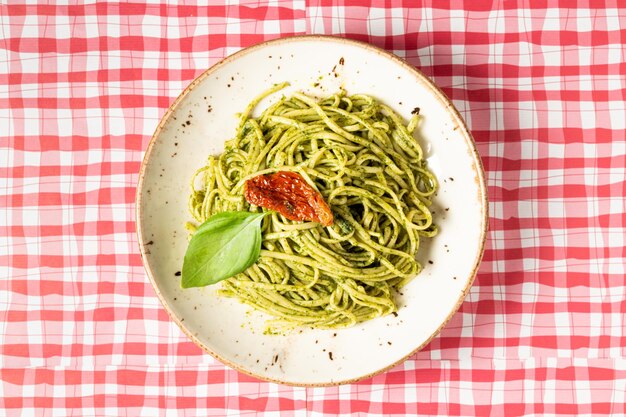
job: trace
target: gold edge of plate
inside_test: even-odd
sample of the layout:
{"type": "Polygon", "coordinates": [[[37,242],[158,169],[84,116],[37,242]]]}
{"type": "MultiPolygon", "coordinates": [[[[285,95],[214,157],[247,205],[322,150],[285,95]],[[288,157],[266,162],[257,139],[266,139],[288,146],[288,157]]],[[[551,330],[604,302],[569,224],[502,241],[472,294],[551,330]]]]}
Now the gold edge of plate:
{"type": "Polygon", "coordinates": [[[206,70],[190,83],[174,101],[162,117],[150,140],[140,168],[135,200],[136,229],[142,262],[151,284],[168,315],[194,344],[229,367],[249,376],[265,381],[291,386],[306,387],[324,387],[355,383],[378,375],[404,362],[431,342],[441,331],[457,311],[467,295],[476,277],[484,251],[487,235],[489,218],[487,188],[483,165],[477,150],[475,142],[463,118],[446,94],[418,69],[396,55],[383,49],[365,42],[327,35],[299,35],[266,41],[240,50],[226,57],[206,70]],[[431,89],[461,129],[464,138],[472,153],[475,173],[478,179],[479,193],[483,215],[479,250],[475,259],[473,268],[466,285],[457,301],[444,321],[423,343],[406,355],[391,364],[362,376],[339,381],[315,383],[285,381],[256,374],[228,360],[210,349],[191,333],[173,312],[159,289],[150,266],[145,255],[145,247],[142,228],[141,215],[142,190],[145,172],[157,138],[173,112],[192,89],[212,73],[227,63],[253,51],[269,45],[296,42],[305,40],[312,40],[342,43],[359,46],[385,57],[411,72],[419,82],[431,89]]]}

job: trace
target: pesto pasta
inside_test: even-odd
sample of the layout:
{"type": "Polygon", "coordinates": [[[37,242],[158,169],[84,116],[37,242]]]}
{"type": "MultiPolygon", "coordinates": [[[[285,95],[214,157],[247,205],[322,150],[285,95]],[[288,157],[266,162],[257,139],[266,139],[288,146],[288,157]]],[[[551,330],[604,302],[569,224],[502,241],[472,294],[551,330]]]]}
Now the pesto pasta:
{"type": "MultiPolygon", "coordinates": [[[[260,212],[262,208],[249,205],[244,198],[244,183],[254,176],[282,171],[297,172],[311,186],[321,194],[333,212],[334,224],[325,227],[318,223],[292,221],[275,212],[266,215],[262,224],[262,247],[259,259],[245,271],[222,282],[220,293],[237,299],[272,316],[267,325],[270,332],[305,326],[320,328],[343,328],[397,311],[393,293],[418,274],[422,266],[415,260],[421,237],[429,237],[438,233],[429,208],[437,188],[437,181],[428,168],[421,149],[413,134],[419,120],[417,113],[407,123],[388,106],[367,95],[347,95],[344,91],[319,101],[300,93],[281,98],[255,118],[250,115],[261,100],[285,87],[287,82],[275,86],[252,101],[241,115],[236,137],[226,142],[222,155],[209,157],[207,165],[197,171],[193,178],[189,209],[196,222],[201,223],[214,214],[226,211],[243,211],[260,212]]],[[[188,222],[188,228],[192,234],[197,226],[188,222]]]]}

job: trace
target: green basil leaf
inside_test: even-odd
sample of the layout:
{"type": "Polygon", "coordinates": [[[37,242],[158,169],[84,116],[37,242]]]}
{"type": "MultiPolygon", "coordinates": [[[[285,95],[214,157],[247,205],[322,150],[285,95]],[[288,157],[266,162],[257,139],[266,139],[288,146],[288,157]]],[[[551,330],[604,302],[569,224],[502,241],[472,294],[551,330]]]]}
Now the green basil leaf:
{"type": "Polygon", "coordinates": [[[214,284],[244,271],[258,259],[261,247],[261,222],[266,213],[236,212],[222,212],[212,216],[201,225],[191,239],[184,258],[181,284],[181,288],[199,287],[214,284]]]}

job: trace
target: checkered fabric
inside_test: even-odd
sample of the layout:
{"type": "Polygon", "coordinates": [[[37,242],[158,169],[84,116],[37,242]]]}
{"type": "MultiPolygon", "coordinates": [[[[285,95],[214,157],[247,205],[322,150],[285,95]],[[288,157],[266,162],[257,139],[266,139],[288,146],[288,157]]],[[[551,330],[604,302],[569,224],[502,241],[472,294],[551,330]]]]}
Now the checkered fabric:
{"type": "Polygon", "coordinates": [[[331,415],[587,415],[626,416],[626,209],[626,3],[621,0],[584,0],[579,2],[557,1],[471,1],[462,2],[392,1],[275,0],[268,2],[227,0],[207,6],[108,2],[82,4],[1,2],[0,12],[0,416],[181,416],[214,415],[314,416],[331,415]],[[356,384],[329,388],[295,388],[258,381],[225,367],[191,343],[168,318],[143,272],[136,239],[133,201],[141,158],[160,117],[178,93],[206,68],[239,49],[273,38],[304,33],[333,34],[370,42],[400,55],[431,77],[450,96],[472,129],[486,170],[491,204],[489,240],[479,275],[463,306],[443,331],[425,349],[391,371],[356,384]]]}

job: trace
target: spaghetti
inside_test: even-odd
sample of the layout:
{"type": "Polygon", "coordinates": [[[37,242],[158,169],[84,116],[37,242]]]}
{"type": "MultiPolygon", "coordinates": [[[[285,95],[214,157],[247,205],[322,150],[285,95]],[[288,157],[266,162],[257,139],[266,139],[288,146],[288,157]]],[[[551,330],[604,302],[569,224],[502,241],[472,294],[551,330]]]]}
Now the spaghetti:
{"type": "MultiPolygon", "coordinates": [[[[304,325],[319,328],[341,328],[397,311],[393,293],[420,272],[421,266],[415,259],[421,237],[435,235],[437,231],[429,207],[438,184],[424,159],[422,149],[412,135],[420,117],[415,113],[407,125],[391,108],[366,95],[346,95],[344,91],[319,101],[298,92],[289,98],[283,97],[254,119],[250,114],[263,98],[284,88],[287,82],[275,86],[252,101],[241,115],[236,136],[225,144],[225,150],[220,156],[210,156],[207,165],[197,171],[193,178],[189,209],[195,220],[201,223],[214,214],[225,211],[262,211],[259,207],[249,205],[244,198],[244,182],[257,175],[282,171],[294,171],[322,195],[333,211],[334,224],[325,228],[320,223],[291,221],[274,211],[266,216],[262,226],[263,241],[260,259],[244,272],[222,282],[221,294],[235,298],[274,317],[268,323],[270,332],[304,325]]],[[[196,226],[187,224],[192,234],[196,226]]]]}

